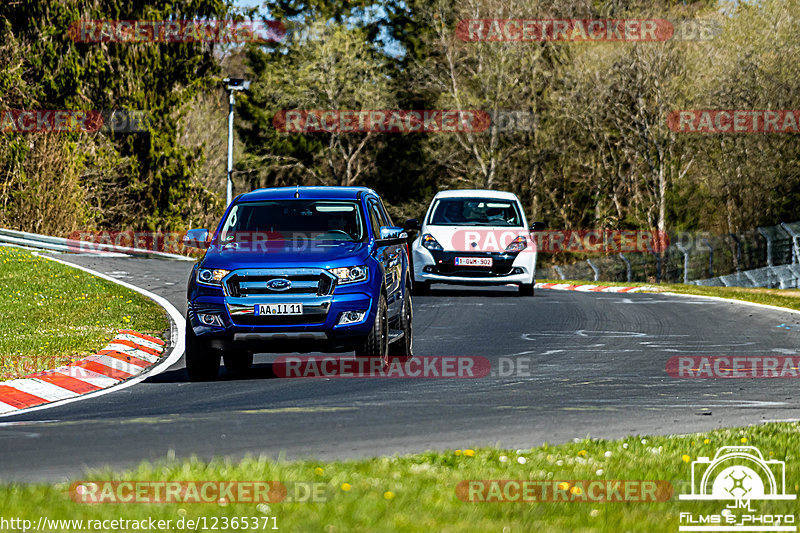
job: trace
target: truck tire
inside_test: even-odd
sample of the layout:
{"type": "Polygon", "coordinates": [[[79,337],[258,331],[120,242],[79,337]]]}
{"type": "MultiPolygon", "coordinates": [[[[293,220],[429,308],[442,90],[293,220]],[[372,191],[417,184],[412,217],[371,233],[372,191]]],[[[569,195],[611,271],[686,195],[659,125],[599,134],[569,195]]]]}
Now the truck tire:
{"type": "Polygon", "coordinates": [[[220,365],[220,353],[212,348],[205,342],[194,334],[190,321],[187,316],[186,327],[185,362],[189,380],[193,382],[212,381],[218,377],[220,365]]]}
{"type": "Polygon", "coordinates": [[[403,362],[410,360],[413,356],[413,308],[410,288],[407,288],[401,313],[399,325],[404,334],[402,338],[390,344],[388,350],[388,354],[390,358],[396,358],[403,362]]]}
{"type": "Polygon", "coordinates": [[[237,373],[240,372],[245,372],[251,368],[253,363],[253,353],[246,351],[224,351],[222,355],[226,370],[237,373]]]}
{"type": "Polygon", "coordinates": [[[388,314],[386,298],[381,294],[378,304],[375,320],[371,329],[367,336],[357,345],[355,352],[357,357],[381,357],[385,366],[388,362],[388,339],[389,333],[388,314]]]}
{"type": "Polygon", "coordinates": [[[431,287],[431,283],[427,281],[420,281],[418,282],[414,282],[413,287],[413,291],[414,295],[421,296],[425,296],[430,294],[431,287]]]}

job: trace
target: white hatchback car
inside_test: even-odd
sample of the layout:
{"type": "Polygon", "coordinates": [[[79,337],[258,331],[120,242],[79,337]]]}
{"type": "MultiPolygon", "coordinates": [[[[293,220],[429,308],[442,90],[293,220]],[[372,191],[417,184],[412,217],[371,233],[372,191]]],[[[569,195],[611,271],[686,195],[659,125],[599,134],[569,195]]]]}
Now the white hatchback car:
{"type": "Polygon", "coordinates": [[[453,190],[439,192],[434,198],[421,225],[418,236],[412,244],[414,282],[416,293],[427,294],[432,283],[468,285],[494,285],[517,284],[521,295],[533,296],[537,254],[536,245],[529,232],[545,228],[543,223],[532,222],[529,228],[521,202],[513,193],[488,190],[453,190]]]}

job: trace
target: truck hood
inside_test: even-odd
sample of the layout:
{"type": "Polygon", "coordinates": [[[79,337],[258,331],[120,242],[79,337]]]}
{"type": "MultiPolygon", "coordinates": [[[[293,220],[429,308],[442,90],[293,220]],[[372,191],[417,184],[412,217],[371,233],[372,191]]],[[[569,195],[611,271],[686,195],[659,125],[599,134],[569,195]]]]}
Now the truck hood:
{"type": "Polygon", "coordinates": [[[331,268],[364,264],[368,250],[368,244],[361,242],[331,242],[290,242],[274,244],[260,243],[256,245],[248,243],[230,243],[222,246],[214,244],[210,247],[201,263],[202,268],[216,268],[230,270],[245,268],[270,268],[295,267],[331,268]]]}

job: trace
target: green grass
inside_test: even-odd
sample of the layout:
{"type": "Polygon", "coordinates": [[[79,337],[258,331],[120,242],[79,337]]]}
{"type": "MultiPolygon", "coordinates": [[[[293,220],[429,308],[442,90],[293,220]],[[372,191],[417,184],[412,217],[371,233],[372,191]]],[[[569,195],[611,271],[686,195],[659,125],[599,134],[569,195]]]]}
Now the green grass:
{"type": "MultiPolygon", "coordinates": [[[[687,492],[691,469],[690,462],[700,456],[713,456],[720,446],[745,444],[758,447],[766,458],[786,461],[787,493],[800,491],[800,424],[778,423],[745,428],[720,430],[693,435],[659,437],[634,437],[613,441],[583,439],[579,442],[521,450],[507,450],[492,448],[438,452],[340,462],[286,461],[251,458],[236,462],[217,460],[208,463],[196,460],[167,460],[142,466],[121,474],[100,471],[87,474],[82,480],[174,481],[178,480],[279,481],[295,492],[297,483],[319,483],[321,501],[268,503],[80,504],[68,498],[68,484],[0,485],[1,514],[37,520],[40,515],[63,519],[153,518],[166,520],[193,519],[200,517],[275,516],[280,531],[364,532],[607,531],[677,531],[680,511],[719,513],[723,504],[678,501],[677,494],[687,492]],[[590,502],[529,503],[476,503],[460,501],[454,488],[464,480],[505,480],[662,480],[671,483],[675,493],[667,502],[594,503],[590,502]]],[[[754,508],[763,513],[798,513],[798,502],[754,502],[754,508]]]]}
{"type": "Polygon", "coordinates": [[[600,286],[623,286],[627,287],[632,286],[652,286],[654,285],[642,282],[622,282],[600,281],[576,280],[545,279],[538,280],[537,278],[536,283],[556,283],[561,284],[584,285],[588,285],[588,284],[600,286]]]}
{"type": "Polygon", "coordinates": [[[162,308],[144,296],[111,282],[93,276],[83,271],[48,260],[24,250],[8,247],[0,247],[0,380],[10,379],[36,371],[49,369],[92,354],[103,348],[119,329],[132,329],[161,337],[169,327],[169,322],[162,308]]]}

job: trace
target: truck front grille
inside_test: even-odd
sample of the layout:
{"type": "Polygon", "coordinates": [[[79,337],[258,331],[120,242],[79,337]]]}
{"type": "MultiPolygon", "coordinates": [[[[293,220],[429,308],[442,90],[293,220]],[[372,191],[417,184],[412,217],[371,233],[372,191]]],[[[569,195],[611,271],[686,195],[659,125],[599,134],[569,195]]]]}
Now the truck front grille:
{"type": "Polygon", "coordinates": [[[227,295],[237,298],[257,297],[287,295],[307,295],[326,296],[331,294],[335,286],[335,277],[323,269],[299,268],[297,269],[247,269],[235,271],[225,279],[224,283],[227,295]],[[286,281],[289,286],[285,289],[286,281]]]}

